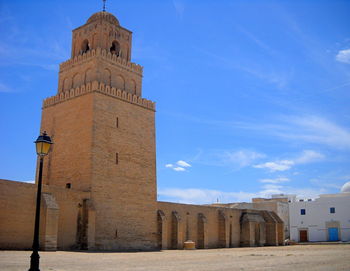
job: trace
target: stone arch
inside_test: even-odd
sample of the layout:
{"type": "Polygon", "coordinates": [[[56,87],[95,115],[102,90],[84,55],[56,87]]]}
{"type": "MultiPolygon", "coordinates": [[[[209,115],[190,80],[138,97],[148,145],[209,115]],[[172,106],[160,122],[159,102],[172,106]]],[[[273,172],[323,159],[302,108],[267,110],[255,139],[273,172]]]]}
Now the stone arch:
{"type": "Polygon", "coordinates": [[[181,248],[181,246],[180,239],[181,241],[180,223],[181,219],[179,215],[176,211],[174,211],[172,212],[171,223],[171,249],[176,249],[181,248]]]}
{"type": "Polygon", "coordinates": [[[233,242],[232,238],[233,240],[232,236],[233,232],[233,228],[232,221],[230,221],[229,230],[229,246],[230,248],[233,247],[233,242]]]}
{"type": "Polygon", "coordinates": [[[114,40],[111,45],[110,50],[111,53],[117,55],[115,56],[120,56],[120,52],[121,48],[119,42],[115,40],[114,40]]]}
{"type": "Polygon", "coordinates": [[[224,248],[228,245],[226,245],[227,241],[226,230],[226,223],[227,219],[226,216],[223,211],[220,210],[218,214],[218,247],[223,248],[224,248]]]}
{"type": "Polygon", "coordinates": [[[112,80],[112,86],[117,88],[118,89],[125,90],[125,82],[124,78],[120,75],[119,75],[112,77],[113,82],[112,80]]]}
{"type": "Polygon", "coordinates": [[[72,86],[70,87],[75,88],[81,85],[81,77],[79,73],[77,73],[73,76],[72,81],[72,86]]]}
{"type": "Polygon", "coordinates": [[[77,224],[76,237],[76,245],[78,249],[85,250],[88,248],[88,238],[87,234],[88,220],[88,212],[86,202],[87,204],[87,200],[83,200],[83,202],[78,204],[77,224]]]}
{"type": "Polygon", "coordinates": [[[70,89],[69,79],[68,78],[64,78],[62,84],[62,91],[66,91],[70,89]]]}
{"type": "MultiPolygon", "coordinates": [[[[240,221],[241,225],[241,246],[263,246],[266,242],[266,225],[265,218],[261,215],[267,214],[266,219],[271,220],[273,222],[272,218],[268,215],[268,211],[256,212],[249,211],[251,212],[244,212],[241,217],[240,221]]],[[[271,231],[272,235],[276,236],[274,229],[271,231]]],[[[267,243],[272,245],[276,245],[276,243],[267,243]]],[[[274,237],[272,241],[277,241],[274,237]]],[[[267,230],[270,232],[270,229],[267,230]]]]}
{"type": "Polygon", "coordinates": [[[207,227],[207,220],[204,214],[200,213],[198,214],[197,231],[197,248],[202,249],[207,248],[208,246],[207,227]]]}
{"type": "Polygon", "coordinates": [[[254,232],[255,236],[254,237],[255,242],[255,246],[260,246],[260,225],[259,223],[255,223],[254,232]]]}
{"type": "Polygon", "coordinates": [[[93,69],[89,68],[85,71],[84,78],[84,84],[86,84],[93,81],[93,75],[92,70],[93,69]]]}
{"type": "Polygon", "coordinates": [[[81,54],[83,54],[90,50],[90,47],[89,42],[86,38],[81,44],[81,54]]]}
{"type": "Polygon", "coordinates": [[[111,84],[111,72],[110,70],[106,68],[105,70],[104,68],[103,75],[103,81],[105,84],[110,86],[111,84]]]}
{"type": "Polygon", "coordinates": [[[168,239],[167,230],[167,220],[165,215],[163,211],[162,210],[158,210],[157,215],[157,226],[158,232],[157,230],[158,238],[158,248],[161,250],[167,249],[168,245],[167,244],[167,237],[168,239]]]}
{"type": "Polygon", "coordinates": [[[136,95],[136,84],[135,80],[132,79],[128,81],[128,89],[132,94],[136,95]]]}

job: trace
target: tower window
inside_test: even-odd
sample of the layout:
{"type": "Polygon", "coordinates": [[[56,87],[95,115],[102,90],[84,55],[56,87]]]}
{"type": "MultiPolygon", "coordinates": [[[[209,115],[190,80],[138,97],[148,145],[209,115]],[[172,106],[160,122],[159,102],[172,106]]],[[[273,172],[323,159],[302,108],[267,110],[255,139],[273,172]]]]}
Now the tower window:
{"type": "Polygon", "coordinates": [[[116,121],[116,128],[119,128],[119,118],[117,116],[116,121]]]}
{"type": "Polygon", "coordinates": [[[81,50],[81,54],[83,54],[90,50],[89,45],[89,44],[88,40],[84,40],[82,43],[81,50]]]}
{"type": "Polygon", "coordinates": [[[330,209],[330,213],[335,213],[335,207],[331,207],[330,209]]]}
{"type": "Polygon", "coordinates": [[[305,215],[306,214],[306,210],[305,209],[301,209],[300,212],[301,215],[305,215]]]}
{"type": "Polygon", "coordinates": [[[113,54],[117,54],[115,55],[120,56],[120,46],[118,42],[117,41],[113,41],[112,44],[111,48],[110,46],[110,52],[113,54]]]}
{"type": "Polygon", "coordinates": [[[119,157],[118,153],[116,153],[115,157],[115,161],[117,165],[119,162],[119,157]]]}
{"type": "Polygon", "coordinates": [[[66,183],[66,188],[69,189],[71,188],[71,183],[66,183]]]}

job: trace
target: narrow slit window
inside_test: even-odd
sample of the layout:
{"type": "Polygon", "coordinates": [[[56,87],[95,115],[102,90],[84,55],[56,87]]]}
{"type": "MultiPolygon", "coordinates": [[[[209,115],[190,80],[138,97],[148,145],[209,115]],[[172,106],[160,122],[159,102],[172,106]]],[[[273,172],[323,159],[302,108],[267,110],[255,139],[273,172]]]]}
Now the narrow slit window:
{"type": "Polygon", "coordinates": [[[117,165],[119,162],[119,157],[118,153],[116,153],[115,157],[115,161],[117,165]]]}
{"type": "Polygon", "coordinates": [[[116,128],[119,128],[119,119],[120,118],[116,117],[116,128]]]}

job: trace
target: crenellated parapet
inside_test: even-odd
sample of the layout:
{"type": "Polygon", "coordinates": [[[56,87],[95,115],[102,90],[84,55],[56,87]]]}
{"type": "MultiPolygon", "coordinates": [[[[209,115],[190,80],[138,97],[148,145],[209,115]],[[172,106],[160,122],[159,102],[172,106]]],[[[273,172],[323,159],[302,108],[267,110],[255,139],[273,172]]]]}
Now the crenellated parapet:
{"type": "Polygon", "coordinates": [[[119,67],[120,68],[130,71],[134,72],[142,76],[143,71],[143,67],[142,66],[135,63],[129,62],[126,60],[104,49],[98,48],[94,49],[92,49],[83,54],[70,59],[60,64],[60,71],[63,71],[72,67],[73,65],[80,64],[92,58],[97,56],[102,58],[106,60],[110,63],[119,67]]]}
{"type": "Polygon", "coordinates": [[[88,83],[77,88],[62,92],[54,96],[48,98],[43,101],[43,109],[48,107],[83,95],[93,92],[98,92],[121,100],[155,111],[155,102],[145,99],[141,97],[119,89],[114,88],[104,84],[97,81],[92,82],[88,83]]]}

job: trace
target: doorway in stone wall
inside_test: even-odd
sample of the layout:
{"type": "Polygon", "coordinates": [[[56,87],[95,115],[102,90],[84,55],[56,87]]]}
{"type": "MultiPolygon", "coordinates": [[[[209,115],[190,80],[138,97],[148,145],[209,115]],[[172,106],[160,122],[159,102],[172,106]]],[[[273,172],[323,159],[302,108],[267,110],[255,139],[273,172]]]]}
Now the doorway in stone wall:
{"type": "Polygon", "coordinates": [[[219,211],[218,231],[219,242],[218,247],[221,248],[225,248],[226,246],[226,219],[225,214],[221,211],[219,211]]]}
{"type": "Polygon", "coordinates": [[[88,215],[87,200],[85,199],[82,204],[80,203],[78,204],[78,208],[77,225],[76,240],[76,244],[78,249],[84,250],[88,249],[88,239],[87,235],[88,223],[88,215]]]}
{"type": "Polygon", "coordinates": [[[173,213],[172,211],[171,226],[171,249],[178,249],[178,235],[179,221],[179,217],[178,213],[174,211],[173,213]]]}
{"type": "Polygon", "coordinates": [[[162,248],[162,244],[163,228],[163,223],[161,215],[159,211],[158,210],[157,217],[157,233],[158,238],[157,242],[158,248],[159,249],[161,250],[162,248]]]}
{"type": "Polygon", "coordinates": [[[229,234],[229,247],[232,248],[233,247],[233,243],[232,236],[233,232],[232,223],[230,223],[229,234]]]}
{"type": "Polygon", "coordinates": [[[197,234],[197,248],[200,249],[204,249],[205,247],[205,228],[204,230],[205,224],[205,219],[204,215],[200,213],[198,216],[197,234]]]}
{"type": "Polygon", "coordinates": [[[255,223],[255,246],[260,246],[260,227],[259,223],[255,223]]]}
{"type": "Polygon", "coordinates": [[[304,230],[299,230],[299,242],[308,242],[308,230],[306,229],[302,229],[304,230]]]}

